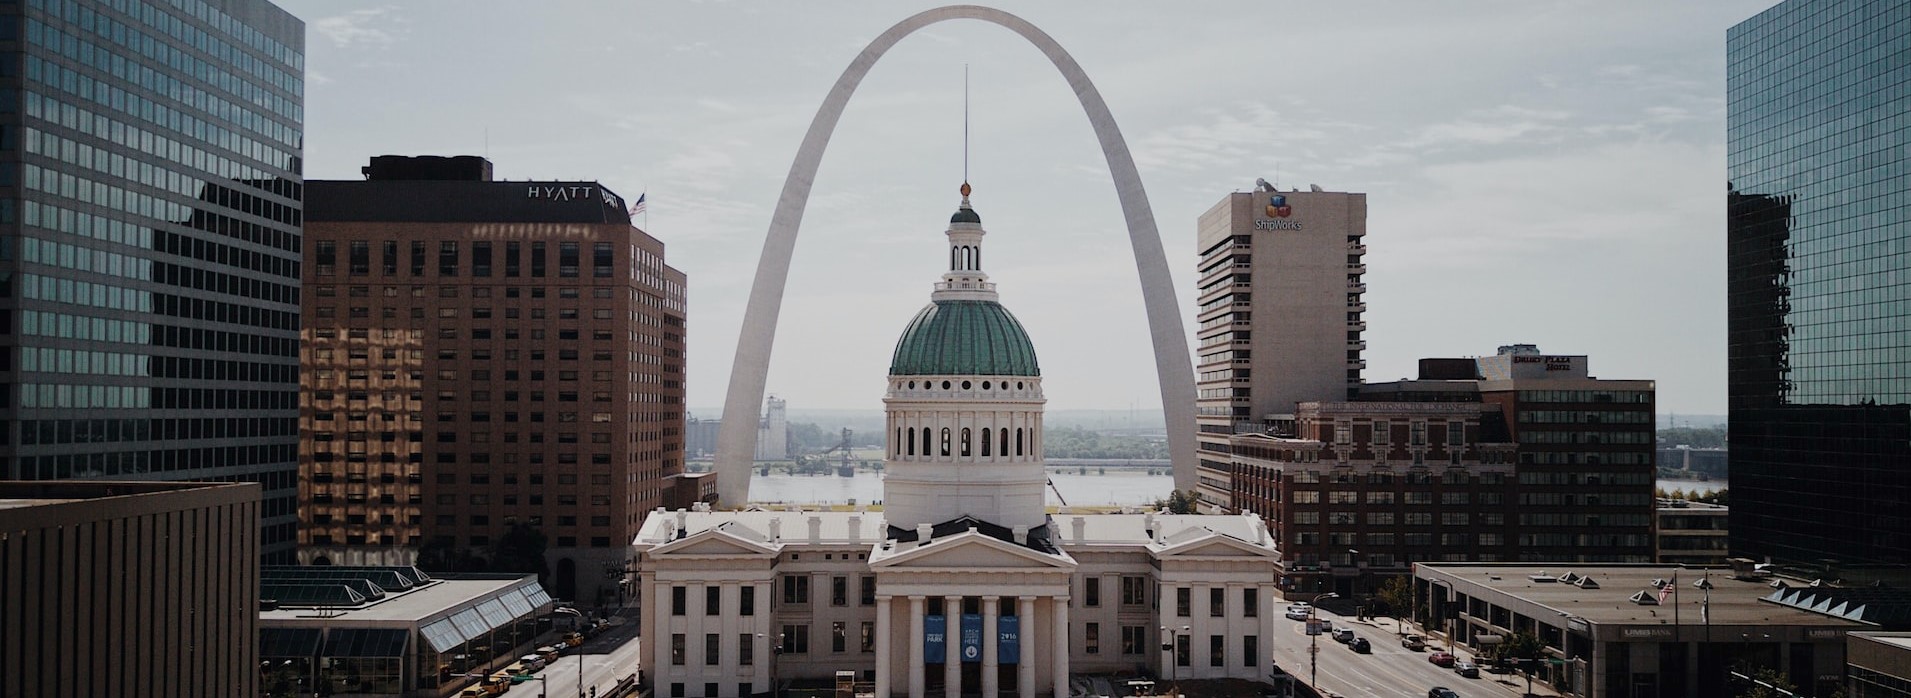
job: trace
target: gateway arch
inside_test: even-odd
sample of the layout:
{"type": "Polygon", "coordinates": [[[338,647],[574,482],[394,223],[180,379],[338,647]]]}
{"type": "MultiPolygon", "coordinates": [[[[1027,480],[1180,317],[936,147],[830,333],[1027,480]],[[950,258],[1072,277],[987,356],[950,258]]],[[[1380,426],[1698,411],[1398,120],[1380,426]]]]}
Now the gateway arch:
{"type": "Polygon", "coordinates": [[[771,351],[795,240],[824,151],[851,96],[873,65],[901,39],[929,25],[956,19],[975,19],[1005,27],[1031,42],[1055,65],[1080,100],[1107,161],[1116,188],[1136,260],[1166,419],[1175,489],[1185,490],[1196,488],[1195,384],[1187,341],[1155,219],[1130,152],[1107,105],[1079,64],[1049,35],[1016,15],[983,6],[959,5],[931,9],[905,19],[879,35],[846,68],[815,115],[789,171],[768,230],[741,329],[719,431],[715,465],[720,503],[738,508],[746,504],[771,351]]]}

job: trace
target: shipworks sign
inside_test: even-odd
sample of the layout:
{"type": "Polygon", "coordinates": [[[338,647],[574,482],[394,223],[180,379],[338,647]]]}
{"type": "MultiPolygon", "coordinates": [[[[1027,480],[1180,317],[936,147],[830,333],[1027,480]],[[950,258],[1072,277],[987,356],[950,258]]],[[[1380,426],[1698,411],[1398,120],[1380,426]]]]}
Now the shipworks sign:
{"type": "Polygon", "coordinates": [[[1289,205],[1285,196],[1280,194],[1273,194],[1268,197],[1267,202],[1263,210],[1265,218],[1255,220],[1255,230],[1284,230],[1299,231],[1303,229],[1302,222],[1297,220],[1288,220],[1293,214],[1292,206],[1289,205]]]}

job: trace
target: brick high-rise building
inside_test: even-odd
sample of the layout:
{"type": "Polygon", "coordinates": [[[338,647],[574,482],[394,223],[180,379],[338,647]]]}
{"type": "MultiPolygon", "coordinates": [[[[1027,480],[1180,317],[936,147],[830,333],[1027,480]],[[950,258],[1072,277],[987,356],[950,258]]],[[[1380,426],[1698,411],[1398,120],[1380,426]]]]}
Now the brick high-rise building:
{"type": "Polygon", "coordinates": [[[1514,447],[1498,409],[1476,402],[1334,402],[1299,404],[1291,435],[1243,434],[1232,437],[1231,501],[1236,508],[1262,515],[1281,550],[1284,593],[1304,597],[1331,591],[1348,598],[1370,593],[1383,575],[1407,575],[1415,561],[1511,561],[1516,554],[1511,502],[1515,499],[1514,447]]]}
{"type": "Polygon", "coordinates": [[[263,488],[258,549],[268,562],[291,560],[296,523],[298,362],[304,23],[266,0],[67,0],[0,3],[6,70],[0,72],[5,140],[0,155],[0,220],[8,247],[0,260],[0,356],[6,357],[0,410],[0,479],[42,480],[75,478],[257,482],[263,488]]]}
{"type": "Polygon", "coordinates": [[[1316,191],[1283,193],[1262,186],[1256,192],[1230,194],[1201,216],[1198,223],[1199,275],[1198,289],[1197,440],[1200,453],[1198,494],[1207,510],[1229,511],[1229,436],[1263,431],[1271,421],[1291,420],[1298,403],[1342,401],[1356,393],[1361,383],[1364,321],[1366,194],[1316,191]]]}
{"type": "Polygon", "coordinates": [[[475,157],[441,158],[374,157],[364,180],[308,182],[305,374],[301,471],[301,558],[365,564],[403,562],[413,551],[431,559],[513,556],[522,526],[546,536],[553,592],[560,598],[596,603],[616,597],[628,547],[645,513],[660,505],[683,465],[685,277],[664,263],[664,245],[632,225],[623,199],[595,182],[493,182],[490,162],[475,157]]]}
{"type": "Polygon", "coordinates": [[[1655,385],[1653,381],[1599,379],[1589,375],[1586,355],[1545,355],[1531,345],[1502,346],[1496,355],[1471,359],[1426,359],[1421,362],[1422,379],[1370,384],[1362,390],[1362,400],[1397,401],[1478,401],[1497,409],[1517,447],[1518,499],[1508,503],[1518,529],[1517,558],[1508,561],[1629,563],[1653,561],[1653,517],[1655,477],[1655,385]]]}

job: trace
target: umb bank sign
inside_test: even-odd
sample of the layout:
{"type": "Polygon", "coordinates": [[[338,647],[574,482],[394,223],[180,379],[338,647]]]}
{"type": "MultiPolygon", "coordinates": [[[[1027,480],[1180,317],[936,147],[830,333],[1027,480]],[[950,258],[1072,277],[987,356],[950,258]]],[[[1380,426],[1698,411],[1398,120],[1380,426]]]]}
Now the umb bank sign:
{"type": "Polygon", "coordinates": [[[1259,230],[1274,230],[1302,231],[1303,223],[1298,220],[1289,220],[1293,213],[1293,208],[1289,204],[1285,195],[1274,194],[1269,196],[1261,213],[1265,216],[1256,219],[1254,229],[1259,230]]]}

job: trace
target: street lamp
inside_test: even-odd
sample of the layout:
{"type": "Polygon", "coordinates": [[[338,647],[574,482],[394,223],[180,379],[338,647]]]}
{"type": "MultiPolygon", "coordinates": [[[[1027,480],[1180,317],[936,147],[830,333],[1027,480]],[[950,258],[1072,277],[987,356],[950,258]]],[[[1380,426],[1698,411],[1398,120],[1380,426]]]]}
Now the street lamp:
{"type": "MultiPolygon", "coordinates": [[[[769,648],[769,661],[768,672],[770,684],[770,693],[773,698],[778,695],[778,689],[776,675],[777,660],[781,652],[784,639],[784,634],[780,632],[775,635],[774,642],[769,648]]],[[[767,639],[766,633],[757,633],[756,637],[760,639],[767,639]]]]}
{"type": "Polygon", "coordinates": [[[1179,637],[1190,630],[1190,626],[1186,625],[1180,627],[1178,634],[1168,626],[1160,626],[1160,631],[1168,638],[1162,645],[1163,651],[1170,653],[1166,663],[1169,669],[1170,687],[1171,695],[1178,695],[1177,672],[1179,657],[1179,637]]]}
{"type": "MultiPolygon", "coordinates": [[[[584,698],[583,675],[583,665],[584,659],[580,646],[580,651],[577,655],[578,663],[577,698],[584,698]]],[[[584,617],[582,613],[573,608],[565,607],[556,607],[553,611],[577,617],[579,626],[582,625],[584,617]]]]}
{"type": "Polygon", "coordinates": [[[1310,617],[1308,623],[1308,630],[1310,634],[1310,685],[1318,694],[1318,637],[1320,629],[1318,622],[1318,615],[1319,603],[1324,600],[1341,598],[1336,594],[1331,592],[1316,596],[1309,609],[1310,617]]]}
{"type": "Polygon", "coordinates": [[[1356,570],[1352,591],[1353,599],[1356,604],[1356,610],[1357,620],[1363,620],[1369,615],[1361,600],[1362,596],[1362,583],[1364,579],[1364,568],[1360,559],[1358,550],[1350,548],[1346,551],[1350,557],[1350,562],[1356,570]]]}

